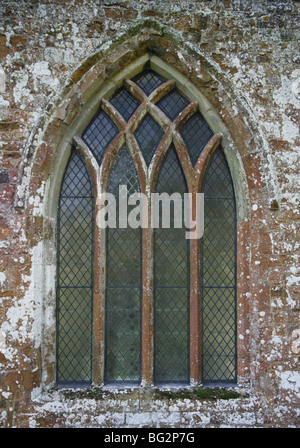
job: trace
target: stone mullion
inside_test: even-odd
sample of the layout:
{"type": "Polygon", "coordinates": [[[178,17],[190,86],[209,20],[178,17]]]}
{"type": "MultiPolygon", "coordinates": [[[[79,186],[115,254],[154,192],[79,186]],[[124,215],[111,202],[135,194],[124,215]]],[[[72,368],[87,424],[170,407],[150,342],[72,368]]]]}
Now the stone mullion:
{"type": "Polygon", "coordinates": [[[173,120],[174,128],[178,131],[180,131],[182,127],[190,117],[196,113],[198,109],[198,104],[197,102],[193,102],[186,106],[181,113],[173,120]]]}
{"type": "Polygon", "coordinates": [[[151,196],[148,189],[146,208],[147,208],[148,225],[142,229],[142,270],[143,274],[142,276],[143,282],[142,289],[143,293],[142,306],[142,385],[149,386],[153,384],[153,372],[154,350],[154,331],[153,327],[154,315],[153,280],[153,232],[150,221],[151,217],[151,202],[150,200],[151,196]]]}
{"type": "Polygon", "coordinates": [[[188,191],[192,193],[194,181],[194,169],[192,164],[190,158],[188,151],[180,134],[180,133],[175,130],[173,132],[173,140],[175,148],[181,164],[188,186],[188,191]]]}
{"type": "MultiPolygon", "coordinates": [[[[200,302],[200,242],[198,238],[190,240],[190,377],[191,385],[197,385],[200,380],[201,364],[200,366],[201,354],[201,325],[200,302]]],[[[192,195],[192,216],[196,216],[195,204],[196,204],[196,194],[195,188],[193,188],[192,195]]]]}
{"type": "Polygon", "coordinates": [[[111,169],[115,159],[118,153],[124,144],[125,142],[125,130],[121,131],[113,140],[106,151],[104,155],[102,163],[100,169],[100,192],[106,192],[107,185],[111,169]]]}
{"type": "Polygon", "coordinates": [[[155,120],[163,129],[165,131],[167,131],[172,125],[172,124],[168,117],[166,116],[162,110],[158,108],[155,104],[151,103],[149,103],[147,109],[150,114],[155,120]]]}

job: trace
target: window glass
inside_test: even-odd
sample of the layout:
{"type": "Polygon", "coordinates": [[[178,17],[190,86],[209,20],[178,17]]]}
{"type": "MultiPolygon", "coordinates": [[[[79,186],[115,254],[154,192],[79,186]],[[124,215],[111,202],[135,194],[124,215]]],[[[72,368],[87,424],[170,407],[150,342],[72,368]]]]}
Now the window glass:
{"type": "Polygon", "coordinates": [[[118,133],[118,128],[114,123],[107,115],[104,111],[100,110],[88,126],[82,135],[82,139],[91,150],[99,165],[101,165],[105,152],[109,145],[113,139],[118,133]]]}
{"type": "Polygon", "coordinates": [[[236,233],[236,215],[233,185],[227,162],[220,146],[212,156],[206,171],[203,183],[204,201],[204,234],[201,240],[201,271],[202,323],[202,354],[203,382],[236,381],[236,375],[236,233]]]}
{"type": "Polygon", "coordinates": [[[163,130],[157,122],[152,118],[150,114],[146,114],[146,115],[140,124],[135,132],[135,137],[137,141],[146,163],[149,166],[153,156],[164,134],[163,130]]]}
{"type": "MultiPolygon", "coordinates": [[[[106,236],[107,240],[106,253],[106,292],[105,323],[106,327],[105,336],[105,382],[138,382],[141,378],[141,309],[142,279],[141,270],[142,266],[141,253],[141,228],[136,229],[129,227],[120,229],[119,214],[119,200],[127,200],[129,195],[140,192],[138,177],[129,150],[124,146],[120,151],[114,163],[110,176],[107,191],[116,197],[116,228],[107,227],[106,236]],[[122,186],[121,191],[118,186],[122,186]]],[[[128,216],[134,206],[128,205],[128,216]]]]}
{"type": "Polygon", "coordinates": [[[199,157],[205,146],[211,138],[213,134],[200,112],[198,111],[188,119],[186,123],[183,126],[180,132],[189,153],[193,165],[194,167],[199,157]]]}
{"type": "MultiPolygon", "coordinates": [[[[189,246],[188,241],[185,237],[185,227],[174,228],[174,210],[172,206],[170,228],[165,228],[161,226],[154,231],[154,304],[155,308],[154,321],[154,378],[156,383],[178,382],[184,383],[189,381],[189,246]]],[[[160,171],[156,187],[156,193],[179,193],[183,200],[183,194],[187,192],[187,188],[185,180],[177,154],[173,144],[168,151],[160,171]]],[[[162,219],[160,210],[160,224],[162,219]]],[[[181,215],[183,219],[183,206],[181,215]]]]}
{"type": "MultiPolygon", "coordinates": [[[[200,273],[200,286],[199,290],[201,326],[200,330],[202,378],[203,383],[235,382],[237,369],[236,342],[236,212],[233,184],[228,165],[220,145],[212,155],[205,172],[202,188],[204,195],[204,234],[200,241],[200,250],[190,267],[190,243],[186,236],[184,221],[184,193],[190,193],[180,161],[181,152],[175,148],[176,140],[166,149],[162,145],[164,133],[171,130],[176,137],[176,131],[172,122],[190,103],[176,88],[169,93],[167,85],[160,88],[161,99],[149,109],[149,101],[142,102],[143,118],[137,127],[132,123],[123,134],[124,146],[119,150],[113,141],[119,132],[115,122],[117,116],[114,107],[127,122],[141,104],[133,95],[139,96],[137,85],[148,96],[166,81],[151,70],[146,70],[134,78],[129,94],[124,85],[109,100],[112,106],[104,111],[100,109],[82,134],[82,139],[99,164],[94,173],[109,173],[107,190],[114,198],[115,227],[110,224],[105,231],[106,251],[94,255],[94,247],[101,247],[94,239],[100,232],[94,233],[94,197],[89,173],[82,157],[77,150],[73,149],[65,172],[60,194],[58,212],[57,339],[57,379],[59,383],[92,382],[92,361],[94,256],[105,264],[105,297],[101,297],[101,306],[104,310],[104,350],[101,354],[101,363],[104,357],[104,382],[109,383],[140,383],[142,379],[142,341],[143,336],[142,319],[149,319],[146,325],[154,335],[154,343],[144,355],[155,360],[146,375],[152,379],[152,366],[155,384],[172,383],[190,383],[190,362],[199,362],[189,357],[196,355],[190,349],[190,300],[196,300],[190,293],[190,274],[200,273]],[[144,180],[146,191],[169,195],[170,225],[165,225],[161,203],[152,204],[159,218],[159,226],[153,229],[153,253],[146,244],[142,245],[142,226],[133,227],[126,221],[134,212],[136,217],[139,202],[129,205],[128,200],[131,195],[141,192],[136,165],[143,157],[145,162],[139,164],[139,173],[144,180]],[[147,297],[154,312],[153,316],[142,316],[143,292],[153,279],[153,303],[147,288],[147,297]],[[158,147],[163,159],[154,185],[148,169],[158,147]],[[156,106],[170,119],[160,125],[161,113],[154,114],[156,106]],[[105,153],[109,147],[114,160],[106,160],[100,169],[105,153]],[[136,141],[134,160],[130,151],[133,137],[136,141]],[[142,260],[146,260],[150,272],[142,272],[142,260]],[[121,210],[125,209],[125,224],[121,218],[121,210]],[[183,225],[178,226],[178,218],[183,225]]],[[[203,116],[198,111],[187,119],[180,132],[193,166],[213,134],[203,116]]],[[[189,177],[195,176],[192,167],[188,164],[189,177]]]]}
{"type": "Polygon", "coordinates": [[[61,382],[91,382],[92,326],[93,282],[93,243],[94,221],[94,202],[92,188],[88,171],[82,158],[77,151],[73,150],[64,176],[59,203],[58,218],[58,266],[57,299],[57,327],[58,331],[57,344],[57,380],[61,382]]]}

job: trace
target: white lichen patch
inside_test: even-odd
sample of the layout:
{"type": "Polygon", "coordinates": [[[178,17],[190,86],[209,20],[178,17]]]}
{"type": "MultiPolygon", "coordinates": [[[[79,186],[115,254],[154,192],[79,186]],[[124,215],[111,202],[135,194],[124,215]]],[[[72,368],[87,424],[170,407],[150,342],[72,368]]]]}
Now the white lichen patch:
{"type": "Polygon", "coordinates": [[[13,78],[14,83],[13,94],[14,100],[16,104],[20,104],[22,102],[21,106],[20,106],[23,110],[25,107],[25,100],[28,101],[32,101],[33,97],[28,87],[29,75],[25,70],[14,71],[13,78]]]}
{"type": "Polygon", "coordinates": [[[34,63],[31,67],[31,72],[33,79],[34,87],[37,91],[39,87],[39,83],[52,89],[54,89],[58,86],[59,82],[57,78],[53,76],[49,67],[49,62],[47,61],[41,61],[34,63]]]}
{"type": "Polygon", "coordinates": [[[277,376],[280,380],[280,387],[285,390],[289,390],[295,392],[296,392],[300,399],[300,372],[296,371],[285,371],[283,372],[277,372],[276,374],[277,376]]]}
{"type": "MultiPolygon", "coordinates": [[[[10,341],[17,341],[23,343],[30,340],[32,345],[35,349],[41,345],[42,317],[42,294],[43,286],[42,282],[43,276],[43,244],[39,243],[32,251],[33,266],[29,285],[23,297],[19,298],[16,297],[13,301],[13,305],[7,310],[5,319],[0,328],[3,334],[9,335],[10,341]]],[[[4,349],[4,354],[6,358],[12,361],[17,351],[7,346],[4,349]]]]}
{"type": "Polygon", "coordinates": [[[36,194],[34,197],[30,197],[28,202],[29,202],[30,205],[33,205],[34,209],[33,210],[33,215],[36,216],[43,216],[44,210],[44,201],[43,203],[45,188],[45,182],[42,182],[42,185],[36,190],[36,194]]]}

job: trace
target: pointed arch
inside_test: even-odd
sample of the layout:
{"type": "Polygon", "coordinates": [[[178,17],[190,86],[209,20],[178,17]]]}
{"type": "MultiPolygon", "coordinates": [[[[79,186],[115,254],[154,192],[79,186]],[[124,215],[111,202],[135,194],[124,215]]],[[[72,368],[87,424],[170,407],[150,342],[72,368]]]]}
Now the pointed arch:
{"type": "MultiPolygon", "coordinates": [[[[234,93],[234,89],[210,61],[202,54],[196,55],[200,62],[201,70],[207,71],[220,88],[220,95],[228,100],[236,109],[245,113],[244,118],[236,125],[244,127],[235,134],[235,130],[228,123],[217,103],[212,106],[206,99],[198,77],[198,69],[193,66],[191,62],[194,57],[187,44],[175,39],[165,26],[164,33],[177,68],[172,67],[162,53],[157,55],[154,48],[146,45],[142,49],[137,42],[137,36],[143,29],[145,41],[156,38],[155,34],[161,27],[147,22],[147,29],[143,23],[133,34],[122,36],[122,42],[114,42],[104,51],[100,48],[85,62],[83,71],[79,68],[65,84],[49,106],[47,112],[29,139],[19,172],[18,191],[15,198],[15,206],[29,218],[28,225],[36,225],[32,216],[33,207],[28,206],[28,198],[43,189],[43,210],[44,226],[41,230],[45,258],[50,265],[51,269],[44,268],[44,283],[43,300],[55,308],[52,290],[55,289],[55,259],[56,249],[53,244],[53,236],[56,232],[56,211],[63,174],[71,151],[71,147],[75,136],[81,136],[89,123],[99,109],[100,100],[111,98],[119,90],[125,78],[128,90],[142,103],[145,97],[141,90],[132,89],[131,80],[145,68],[145,64],[158,74],[168,80],[174,80],[178,89],[193,103],[197,103],[200,111],[207,121],[214,134],[222,133],[222,145],[232,176],[235,190],[240,242],[247,238],[247,227],[251,214],[247,177],[247,167],[243,163],[243,157],[246,152],[244,140],[237,138],[246,128],[253,137],[252,148],[259,143],[260,130],[256,134],[257,124],[234,93]],[[131,61],[128,65],[119,55],[122,48],[128,43],[131,61]],[[113,68],[109,74],[105,67],[111,67],[111,58],[116,58],[113,68]],[[68,103],[76,104],[77,110],[67,107],[68,103]]],[[[140,180],[142,190],[149,194],[149,178],[154,179],[159,171],[149,167],[148,174],[131,132],[127,131],[132,117],[127,123],[127,128],[122,138],[119,133],[115,157],[125,141],[132,155],[140,180]]],[[[101,352],[104,333],[102,326],[105,267],[105,261],[100,258],[99,263],[98,294],[94,315],[98,322],[100,338],[94,351],[101,352]]],[[[54,319],[50,322],[43,316],[43,335],[49,335],[43,353],[44,379],[46,384],[53,380],[53,373],[48,374],[46,365],[53,365],[50,354],[55,341],[53,329],[54,319]]],[[[148,373],[143,375],[143,382],[150,385],[153,377],[151,371],[151,345],[154,338],[150,328],[144,332],[149,335],[143,339],[143,371],[148,373]]],[[[153,313],[151,298],[153,294],[153,278],[148,274],[143,280],[144,297],[148,296],[143,313],[151,317],[153,313]]],[[[143,259],[143,273],[151,271],[152,244],[151,233],[146,230],[143,233],[143,247],[147,247],[149,256],[143,259]]],[[[199,367],[197,334],[191,337],[194,342],[194,366],[191,370],[191,377],[196,383],[200,377],[197,371],[199,367]]],[[[170,137],[173,141],[178,155],[181,146],[179,118],[177,128],[175,119],[170,137]]],[[[182,167],[186,175],[196,187],[197,181],[191,174],[191,163],[188,159],[185,147],[185,156],[181,158],[182,167]]],[[[97,362],[98,371],[93,380],[99,385],[104,378],[103,365],[100,357],[97,362]]],[[[200,283],[191,274],[191,288],[196,298],[200,283]]],[[[106,165],[110,166],[106,173],[103,165],[97,175],[97,189],[100,185],[99,176],[108,176],[112,160],[106,165]]],[[[191,241],[191,262],[198,250],[199,242],[191,241]]],[[[197,319],[198,299],[191,308],[191,320],[197,319]]],[[[105,253],[105,238],[99,238],[97,251],[105,253]]],[[[268,200],[272,198],[275,189],[270,185],[268,196],[268,200]]],[[[247,359],[247,352],[242,348],[240,359],[247,359]]],[[[247,309],[243,306],[243,320],[247,320],[247,309]]],[[[247,291],[246,280],[238,291],[247,291]]],[[[140,114],[139,105],[134,114],[140,114]]],[[[197,162],[194,169],[198,173],[197,162]]],[[[142,324],[147,327],[147,321],[142,324]]],[[[87,160],[92,163],[88,155],[87,160]]],[[[161,165],[157,162],[157,168],[161,165]]]]}
{"type": "Polygon", "coordinates": [[[194,199],[207,176],[207,170],[221,140],[222,134],[214,135],[195,103],[190,103],[176,88],[175,82],[166,82],[152,70],[148,70],[125,82],[111,97],[101,101],[100,108],[80,137],[75,137],[74,141],[92,168],[93,178],[97,178],[97,204],[102,192],[112,193],[116,198],[116,225],[103,231],[98,229],[96,236],[98,252],[95,259],[102,258],[105,268],[101,274],[100,264],[96,264],[102,289],[95,296],[97,300],[96,309],[103,309],[100,318],[102,331],[94,332],[95,346],[105,348],[94,354],[98,361],[94,363],[96,374],[106,382],[140,382],[142,378],[145,384],[171,382],[187,383],[199,381],[201,368],[204,380],[208,362],[203,337],[207,318],[203,319],[203,310],[199,313],[200,296],[203,304],[206,291],[203,282],[203,262],[199,273],[199,253],[204,261],[204,250],[200,250],[199,240],[190,242],[186,239],[184,224],[184,210],[181,211],[182,223],[180,236],[173,220],[170,229],[151,229],[148,222],[147,229],[129,229],[126,217],[127,230],[120,228],[120,205],[119,186],[126,187],[126,211],[128,193],[147,192],[148,210],[153,217],[152,192],[163,193],[162,188],[170,195],[191,193],[194,199]],[[200,333],[200,315],[202,319],[202,337],[200,333]]]}

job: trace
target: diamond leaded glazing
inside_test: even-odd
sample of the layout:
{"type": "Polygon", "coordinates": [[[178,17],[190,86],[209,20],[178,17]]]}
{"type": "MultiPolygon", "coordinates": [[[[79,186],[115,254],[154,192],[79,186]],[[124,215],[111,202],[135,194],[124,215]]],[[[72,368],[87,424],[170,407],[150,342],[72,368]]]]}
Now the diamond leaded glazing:
{"type": "Polygon", "coordinates": [[[165,113],[168,118],[172,121],[179,115],[186,106],[188,106],[189,102],[182,94],[175,89],[168,94],[163,97],[156,105],[165,113]]]}
{"type": "Polygon", "coordinates": [[[201,273],[202,323],[202,378],[204,382],[236,382],[236,376],[236,247],[236,216],[234,192],[230,172],[222,150],[220,146],[214,153],[211,158],[204,177],[203,188],[205,202],[204,215],[204,234],[201,240],[201,273]]]}
{"type": "Polygon", "coordinates": [[[60,196],[58,216],[58,272],[57,295],[57,326],[58,330],[57,345],[57,379],[59,383],[90,382],[92,378],[91,365],[92,343],[93,264],[94,202],[92,188],[87,169],[82,158],[77,151],[73,150],[65,173],[60,196]]]}
{"type": "MultiPolygon", "coordinates": [[[[73,150],[66,170],[60,196],[58,217],[57,358],[57,378],[60,383],[92,382],[92,337],[94,200],[90,178],[82,157],[73,150]]],[[[205,216],[204,235],[201,241],[201,300],[202,382],[232,382],[236,377],[236,209],[231,177],[222,149],[218,148],[210,159],[203,183],[205,198],[205,216]]],[[[129,148],[122,146],[110,170],[107,191],[116,197],[116,228],[106,228],[105,354],[104,374],[106,383],[140,383],[142,376],[142,301],[143,287],[142,258],[148,248],[142,246],[142,228],[124,227],[119,215],[119,187],[129,195],[140,191],[139,179],[129,148]]],[[[160,228],[153,230],[154,352],[154,379],[156,383],[188,383],[190,357],[189,312],[190,289],[189,280],[189,242],[185,237],[186,228],[176,228],[172,212],[170,229],[162,227],[162,216],[159,210],[160,228]]],[[[176,88],[165,94],[160,90],[161,99],[150,108],[146,100],[141,103],[135,97],[141,98],[140,92],[131,82],[130,93],[124,86],[114,94],[109,101],[127,123],[140,105],[144,117],[138,125],[132,123],[138,148],[148,168],[168,126],[190,103],[176,88]],[[171,122],[165,119],[161,126],[154,117],[155,107],[159,108],[171,122]]],[[[132,131],[131,124],[125,128],[124,122],[109,108],[97,113],[82,135],[82,139],[101,166],[105,153],[121,129],[126,140],[132,131]]],[[[155,192],[160,193],[187,193],[187,184],[173,142],[166,154],[158,175],[155,192]]],[[[213,134],[199,110],[187,120],[180,131],[193,166],[213,134]]],[[[132,80],[148,97],[167,81],[151,70],[145,70],[132,80]]],[[[147,168],[143,167],[145,179],[148,175],[147,168]]],[[[133,209],[128,205],[127,218],[133,209]]],[[[163,119],[161,112],[156,119],[163,119]]]]}
{"type": "MultiPolygon", "coordinates": [[[[141,378],[141,268],[141,229],[125,228],[120,228],[119,212],[119,190],[123,196],[127,191],[129,195],[140,192],[138,177],[130,154],[127,148],[123,147],[120,151],[115,161],[111,172],[107,191],[116,197],[117,223],[116,228],[108,228],[106,233],[107,241],[107,262],[105,319],[106,325],[105,379],[107,383],[115,382],[139,382],[141,378]]],[[[128,206],[128,214],[130,213],[132,206],[128,206]]]]}
{"type": "Polygon", "coordinates": [[[213,135],[213,134],[200,112],[198,111],[193,115],[189,118],[182,128],[180,132],[189,153],[193,165],[194,167],[202,151],[213,135]]]}
{"type": "MultiPolygon", "coordinates": [[[[156,383],[184,383],[189,381],[189,244],[185,237],[185,228],[174,228],[174,211],[171,215],[171,223],[170,228],[158,228],[154,230],[154,364],[154,379],[156,383]]],[[[188,191],[185,180],[177,154],[173,144],[168,151],[160,171],[155,191],[160,194],[166,192],[170,194],[177,192],[182,195],[188,191]]]]}
{"type": "Polygon", "coordinates": [[[101,165],[105,152],[113,139],[118,133],[118,129],[117,127],[104,111],[100,110],[96,116],[87,127],[82,136],[82,139],[90,149],[95,157],[99,165],[101,165]]]}
{"type": "Polygon", "coordinates": [[[164,134],[163,130],[157,122],[152,118],[150,114],[146,114],[146,115],[135,132],[135,137],[137,141],[146,163],[149,167],[149,165],[156,150],[164,134]]]}
{"type": "Polygon", "coordinates": [[[140,74],[136,76],[133,80],[144,92],[148,97],[154,90],[165,82],[165,80],[160,76],[158,74],[151,70],[148,70],[144,71],[140,74]]]}

